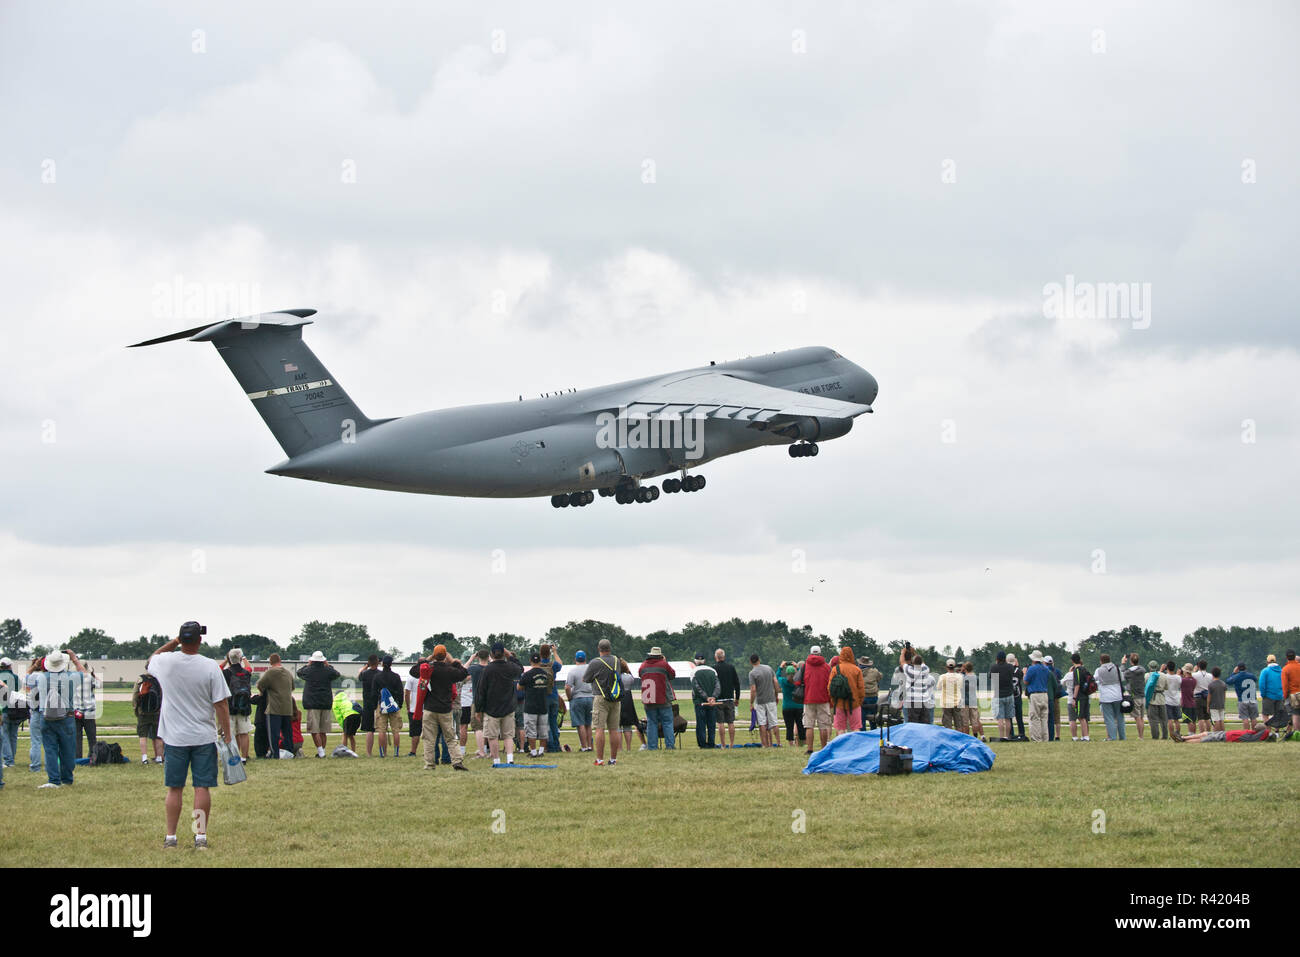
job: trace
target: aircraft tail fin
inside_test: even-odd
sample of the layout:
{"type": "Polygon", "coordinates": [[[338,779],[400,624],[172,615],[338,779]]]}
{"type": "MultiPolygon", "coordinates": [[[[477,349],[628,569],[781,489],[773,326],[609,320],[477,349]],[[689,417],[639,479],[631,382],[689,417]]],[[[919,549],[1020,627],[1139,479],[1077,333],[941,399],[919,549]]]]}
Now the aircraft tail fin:
{"type": "Polygon", "coordinates": [[[213,344],[289,458],[343,439],[377,424],[363,413],[305,343],[301,333],[315,309],[296,309],[222,321],[134,344],[132,348],[181,339],[213,344]],[[280,316],[291,316],[299,321],[276,321],[280,316]]]}

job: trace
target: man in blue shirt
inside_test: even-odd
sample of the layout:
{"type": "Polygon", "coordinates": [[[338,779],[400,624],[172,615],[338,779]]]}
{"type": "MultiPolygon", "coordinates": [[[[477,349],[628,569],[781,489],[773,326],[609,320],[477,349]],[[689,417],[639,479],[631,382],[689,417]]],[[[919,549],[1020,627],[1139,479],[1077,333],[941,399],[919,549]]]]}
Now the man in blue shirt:
{"type": "Polygon", "coordinates": [[[1245,729],[1254,730],[1259,716],[1259,711],[1257,698],[1258,680],[1255,674],[1247,670],[1245,663],[1237,663],[1233,673],[1224,680],[1234,691],[1238,700],[1238,714],[1245,729]]]}
{"type": "Polygon", "coordinates": [[[1025,688],[1029,695],[1030,707],[1030,740],[1036,742],[1047,742],[1047,717],[1051,685],[1051,673],[1043,661],[1042,653],[1036,649],[1030,654],[1031,665],[1024,675],[1025,688]]]}

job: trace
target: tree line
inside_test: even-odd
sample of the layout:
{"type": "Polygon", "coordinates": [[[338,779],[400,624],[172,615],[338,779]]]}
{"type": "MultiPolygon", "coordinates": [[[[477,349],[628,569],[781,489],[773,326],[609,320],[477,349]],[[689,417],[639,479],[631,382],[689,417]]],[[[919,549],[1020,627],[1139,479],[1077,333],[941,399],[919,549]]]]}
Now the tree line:
{"type": "MultiPolygon", "coordinates": [[[[600,639],[608,639],[619,656],[638,661],[656,645],[669,660],[688,660],[701,651],[710,659],[719,647],[742,666],[753,652],[769,663],[806,658],[810,645],[822,645],[828,658],[846,644],[860,657],[870,657],[884,671],[886,663],[896,663],[903,643],[899,640],[881,642],[857,628],[844,628],[834,639],[808,625],[793,627],[784,622],[733,618],[727,621],[690,623],[675,631],[658,630],[637,637],[616,624],[588,619],[553,627],[537,640],[506,632],[470,636],[438,631],[422,640],[421,653],[428,654],[438,643],[463,660],[481,646],[499,641],[523,659],[541,641],[556,645],[567,663],[579,649],[592,656],[600,639]]],[[[1286,630],[1240,626],[1198,628],[1175,645],[1165,640],[1160,632],[1132,625],[1121,629],[1098,631],[1070,646],[1056,641],[1029,645],[989,642],[977,647],[916,647],[930,666],[941,665],[948,657],[973,663],[977,672],[987,671],[999,650],[1014,654],[1025,664],[1032,649],[1053,656],[1058,667],[1076,650],[1091,667],[1103,652],[1113,657],[1137,651],[1144,666],[1148,660],[1185,662],[1203,659],[1229,669],[1239,661],[1256,671],[1270,652],[1281,657],[1286,649],[1300,647],[1300,625],[1286,630]]],[[[382,649],[363,623],[309,621],[283,645],[261,634],[229,636],[216,645],[203,643],[201,653],[219,659],[233,646],[262,661],[274,652],[291,661],[320,650],[332,661],[348,654],[363,659],[372,654],[391,654],[400,661],[411,654],[398,648],[382,649]]],[[[70,648],[85,659],[144,659],[173,636],[155,634],[128,641],[117,640],[98,628],[84,628],[57,647],[70,648]]],[[[37,644],[18,618],[0,621],[0,651],[11,658],[38,657],[55,649],[52,645],[37,644]]]]}

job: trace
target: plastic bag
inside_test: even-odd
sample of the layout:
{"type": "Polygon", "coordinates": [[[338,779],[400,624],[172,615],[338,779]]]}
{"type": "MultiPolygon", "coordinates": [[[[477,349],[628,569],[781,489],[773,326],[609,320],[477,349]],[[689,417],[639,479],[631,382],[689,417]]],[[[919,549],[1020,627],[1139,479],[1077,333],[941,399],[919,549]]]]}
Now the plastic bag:
{"type": "Polygon", "coordinates": [[[246,781],[247,773],[237,749],[232,743],[219,739],[217,743],[218,756],[222,766],[223,784],[231,785],[246,781]]]}

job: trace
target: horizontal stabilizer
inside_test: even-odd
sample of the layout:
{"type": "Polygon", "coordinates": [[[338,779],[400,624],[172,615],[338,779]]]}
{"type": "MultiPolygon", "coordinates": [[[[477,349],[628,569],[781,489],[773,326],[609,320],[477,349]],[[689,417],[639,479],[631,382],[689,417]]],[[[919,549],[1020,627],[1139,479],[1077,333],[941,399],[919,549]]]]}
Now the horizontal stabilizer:
{"type": "Polygon", "coordinates": [[[315,309],[290,309],[227,320],[215,323],[209,323],[153,339],[129,345],[128,348],[143,347],[183,339],[189,339],[193,341],[209,341],[219,335],[224,327],[234,326],[242,328],[249,328],[259,325],[270,324],[290,326],[302,325],[307,323],[276,323],[271,317],[287,315],[304,319],[317,313],[315,309]]]}

